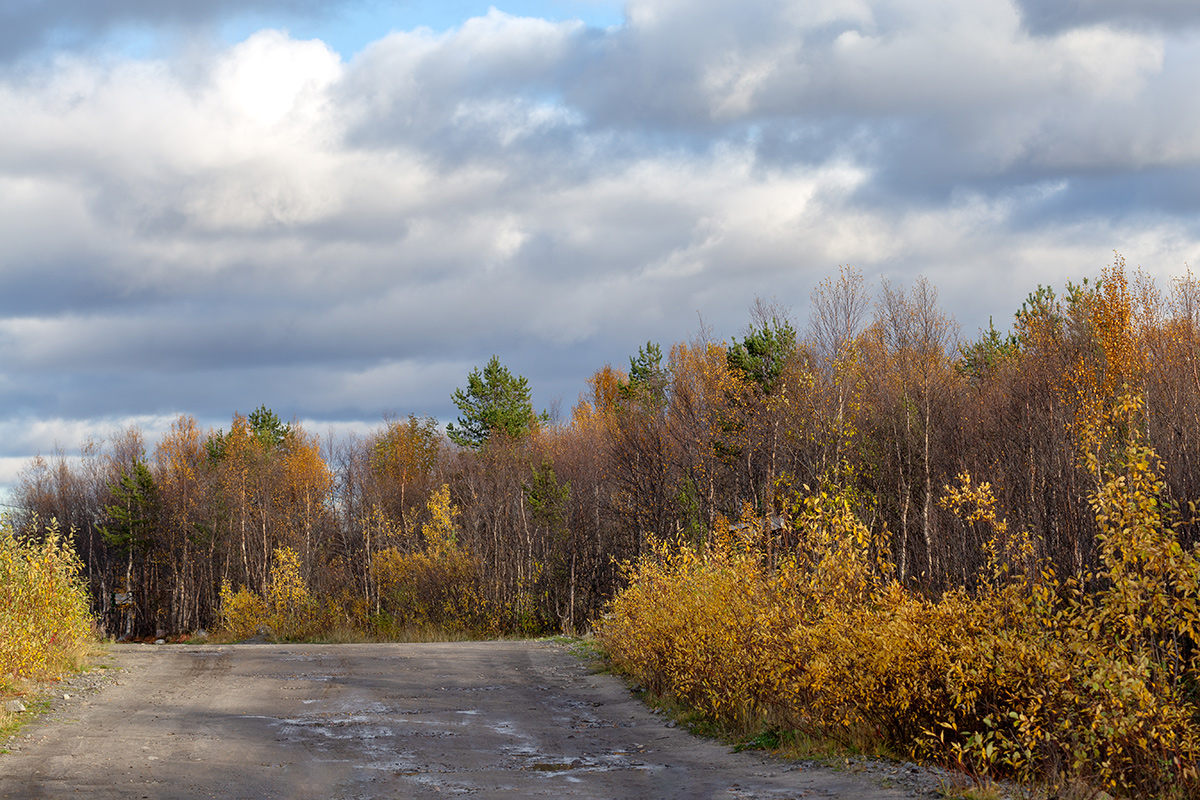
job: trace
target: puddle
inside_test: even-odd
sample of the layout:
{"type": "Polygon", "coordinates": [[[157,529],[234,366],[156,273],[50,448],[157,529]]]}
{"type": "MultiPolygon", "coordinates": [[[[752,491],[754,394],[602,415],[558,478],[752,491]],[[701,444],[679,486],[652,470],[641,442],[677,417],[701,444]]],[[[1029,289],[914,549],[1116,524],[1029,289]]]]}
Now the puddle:
{"type": "Polygon", "coordinates": [[[524,768],[535,771],[550,772],[565,771],[581,767],[582,763],[537,762],[524,768]]]}

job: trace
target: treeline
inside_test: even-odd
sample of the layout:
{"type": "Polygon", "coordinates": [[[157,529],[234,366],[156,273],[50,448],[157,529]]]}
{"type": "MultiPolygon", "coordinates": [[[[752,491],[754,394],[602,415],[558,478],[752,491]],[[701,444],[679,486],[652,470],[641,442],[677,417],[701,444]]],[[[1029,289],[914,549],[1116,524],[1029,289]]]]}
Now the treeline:
{"type": "MultiPolygon", "coordinates": [[[[568,421],[534,414],[527,383],[493,359],[453,395],[463,415],[443,433],[435,419],[414,416],[387,420],[372,434],[323,440],[264,408],[233,419],[228,431],[204,431],[185,415],[150,449],[136,428],[84,446],[80,460],[61,453],[29,463],[16,488],[19,528],[28,536],[52,518],[74,531],[97,614],[109,635],[156,635],[214,625],[223,582],[267,596],[275,551],[289,547],[312,594],[349,626],[385,626],[411,610],[419,582],[396,580],[395,565],[430,550],[426,530],[446,531],[435,510],[451,518],[453,547],[474,566],[454,579],[469,584],[474,626],[494,630],[579,630],[595,618],[623,581],[620,562],[643,555],[651,541],[706,543],[748,510],[772,521],[771,551],[785,554],[798,543],[789,516],[795,496],[835,489],[873,533],[902,583],[933,595],[951,586],[971,587],[986,559],[984,527],[958,518],[939,501],[962,472],[992,482],[998,515],[1031,534],[1034,549],[1063,575],[1083,575],[1097,564],[1096,521],[1086,498],[1097,486],[1080,453],[1104,451],[1104,404],[1130,386],[1145,398],[1141,419],[1149,442],[1164,460],[1167,497],[1196,498],[1200,445],[1200,286],[1190,273],[1161,288],[1140,273],[1130,280],[1120,259],[1096,280],[1031,293],[1007,332],[990,329],[966,341],[928,283],[874,286],[848,268],[816,288],[804,326],[771,304],[757,302],[742,333],[724,342],[706,330],[666,348],[647,342],[623,369],[605,365],[594,373],[568,421]],[[449,506],[429,501],[447,486],[449,506]]],[[[1198,528],[1190,521],[1179,529],[1186,545],[1195,542],[1198,528]]]]}

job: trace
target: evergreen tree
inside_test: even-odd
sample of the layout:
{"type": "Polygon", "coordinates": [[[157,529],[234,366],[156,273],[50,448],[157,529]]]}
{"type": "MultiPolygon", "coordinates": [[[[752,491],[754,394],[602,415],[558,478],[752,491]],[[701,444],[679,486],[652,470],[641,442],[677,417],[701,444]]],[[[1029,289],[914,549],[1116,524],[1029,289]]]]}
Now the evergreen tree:
{"type": "Polygon", "coordinates": [[[781,378],[788,359],[795,351],[796,333],[789,323],[770,323],[759,327],[752,327],[740,343],[735,338],[727,352],[727,362],[731,368],[741,373],[746,381],[757,384],[765,394],[771,394],[781,378]]]}
{"type": "Polygon", "coordinates": [[[622,399],[640,404],[645,410],[660,411],[667,406],[667,388],[671,380],[669,368],[662,366],[662,352],[658,344],[648,341],[645,347],[640,347],[637,357],[630,357],[629,380],[621,383],[618,390],[622,399]]]}
{"type": "Polygon", "coordinates": [[[138,460],[131,471],[122,470],[119,481],[109,486],[112,495],[113,503],[104,507],[109,523],[100,527],[101,534],[108,545],[122,552],[147,549],[151,541],[157,504],[157,486],[145,462],[138,460]]]}
{"type": "Polygon", "coordinates": [[[515,376],[493,356],[481,373],[477,367],[469,374],[466,392],[457,388],[451,398],[462,413],[457,422],[446,427],[450,439],[458,445],[477,449],[486,444],[494,433],[516,439],[528,435],[540,419],[534,414],[527,380],[519,374],[515,376]]]}
{"type": "Polygon", "coordinates": [[[284,443],[291,433],[291,427],[283,423],[277,415],[263,404],[248,416],[248,421],[253,433],[268,450],[273,449],[284,443]]]}

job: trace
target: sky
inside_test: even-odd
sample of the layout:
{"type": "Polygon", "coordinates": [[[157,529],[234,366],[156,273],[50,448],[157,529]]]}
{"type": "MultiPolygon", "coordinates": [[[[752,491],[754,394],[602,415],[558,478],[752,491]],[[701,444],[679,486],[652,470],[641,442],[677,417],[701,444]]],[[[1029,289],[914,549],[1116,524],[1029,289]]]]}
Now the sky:
{"type": "Polygon", "coordinates": [[[456,417],[450,394],[493,355],[530,381],[536,407],[569,411],[597,367],[624,364],[648,340],[670,345],[707,327],[718,339],[741,335],[756,297],[789,309],[800,331],[816,284],[849,265],[872,282],[906,286],[925,276],[969,340],[993,317],[1003,330],[1030,290],[1099,274],[1118,252],[1166,286],[1200,254],[1200,8],[1193,0],[703,0],[495,0],[0,0],[0,487],[9,486],[31,457],[140,424],[150,442],[182,412],[216,428],[262,404],[318,433],[376,428],[387,414],[456,417]]]}

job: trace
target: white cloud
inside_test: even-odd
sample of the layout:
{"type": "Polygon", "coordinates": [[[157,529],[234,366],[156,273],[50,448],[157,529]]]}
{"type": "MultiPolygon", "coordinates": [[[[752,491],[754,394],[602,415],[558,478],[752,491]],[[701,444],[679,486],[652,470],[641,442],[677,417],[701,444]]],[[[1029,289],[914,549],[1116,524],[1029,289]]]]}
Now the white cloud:
{"type": "Polygon", "coordinates": [[[902,281],[926,273],[970,331],[990,313],[1003,323],[1033,286],[1096,273],[1119,248],[1134,262],[1174,271],[1200,250],[1199,193],[1156,176],[1155,169],[1185,176],[1200,169],[1195,90],[1200,53],[1189,35],[1098,20],[1037,32],[1007,0],[828,0],[824,2],[630,0],[625,26],[604,31],[493,12],[441,34],[422,29],[390,33],[346,63],[323,44],[267,29],[232,47],[190,50],[174,58],[68,55],[0,74],[0,116],[21,124],[0,126],[0,269],[7,291],[0,301],[0,401],[18,421],[39,420],[72,437],[133,414],[161,415],[180,408],[214,420],[267,403],[285,415],[346,420],[391,410],[446,414],[451,390],[491,354],[523,362],[534,386],[572,384],[650,338],[665,342],[684,337],[700,311],[722,336],[737,331],[754,296],[777,297],[801,312],[814,283],[846,263],[902,281]]]}

